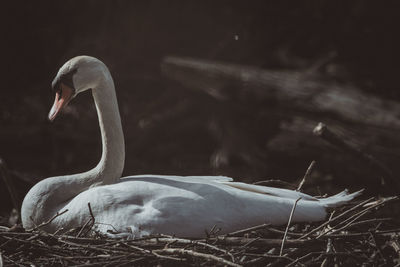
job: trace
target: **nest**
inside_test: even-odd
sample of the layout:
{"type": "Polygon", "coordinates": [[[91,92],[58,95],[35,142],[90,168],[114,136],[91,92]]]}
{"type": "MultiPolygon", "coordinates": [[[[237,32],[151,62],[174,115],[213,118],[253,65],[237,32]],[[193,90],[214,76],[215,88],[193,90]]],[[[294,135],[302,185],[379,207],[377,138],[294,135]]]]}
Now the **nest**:
{"type": "Polygon", "coordinates": [[[113,239],[107,238],[91,230],[94,222],[62,234],[50,234],[40,230],[41,226],[31,231],[26,231],[20,227],[2,227],[0,233],[0,265],[21,266],[47,265],[62,266],[66,265],[103,266],[162,265],[231,266],[284,266],[329,266],[335,264],[353,266],[370,265],[379,266],[384,265],[393,266],[400,263],[400,245],[398,224],[394,219],[381,216],[391,210],[383,207],[397,199],[396,197],[381,199],[371,198],[361,202],[354,202],[331,212],[329,217],[325,222],[316,224],[291,224],[289,219],[287,226],[277,227],[265,224],[223,235],[219,234],[220,229],[215,228],[205,232],[205,239],[178,238],[173,236],[155,235],[134,239],[113,239]]]}

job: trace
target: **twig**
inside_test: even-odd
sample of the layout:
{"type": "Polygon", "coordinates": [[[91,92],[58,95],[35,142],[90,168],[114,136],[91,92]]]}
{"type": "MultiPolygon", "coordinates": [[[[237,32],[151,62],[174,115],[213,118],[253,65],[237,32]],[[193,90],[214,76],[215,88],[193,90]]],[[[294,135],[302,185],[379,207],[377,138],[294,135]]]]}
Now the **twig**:
{"type": "MultiPolygon", "coordinates": [[[[215,241],[217,244],[235,246],[243,246],[251,242],[252,246],[265,248],[278,247],[282,244],[282,239],[276,239],[278,238],[273,239],[257,238],[233,237],[225,237],[221,238],[212,238],[208,241],[215,241]]],[[[317,246],[322,245],[323,241],[314,240],[300,239],[289,239],[285,241],[285,246],[293,248],[293,247],[312,246],[317,246]]]]}
{"type": "Polygon", "coordinates": [[[388,198],[371,206],[370,206],[363,210],[357,213],[343,221],[342,221],[327,231],[323,233],[322,233],[316,238],[320,238],[322,236],[331,232],[335,233],[336,232],[341,231],[352,225],[352,223],[364,215],[369,211],[382,205],[390,201],[398,199],[397,197],[391,197],[393,198],[388,198]],[[334,229],[340,225],[346,224],[344,223],[348,223],[342,227],[338,229],[334,229]]]}
{"type": "MultiPolygon", "coordinates": [[[[86,232],[85,235],[91,230],[95,223],[95,218],[92,211],[90,202],[88,202],[88,206],[89,212],[91,216],[91,220],[90,221],[92,222],[90,226],[86,232]]],[[[84,228],[83,226],[82,231],[84,228]]],[[[78,235],[79,237],[79,234],[78,235]]]]}
{"type": "Polygon", "coordinates": [[[400,258],[400,245],[398,240],[392,240],[388,242],[388,244],[396,253],[399,258],[400,258]]]}
{"type": "Polygon", "coordinates": [[[248,228],[233,232],[229,233],[223,236],[231,237],[230,236],[242,235],[249,232],[258,230],[263,229],[271,225],[272,224],[263,224],[261,225],[260,225],[248,228]]]}
{"type": "MultiPolygon", "coordinates": [[[[332,239],[330,238],[328,238],[326,250],[327,254],[328,253],[332,252],[332,239]]],[[[329,266],[330,262],[330,259],[327,255],[321,264],[321,267],[329,266]]]]}
{"type": "MultiPolygon", "coordinates": [[[[57,212],[56,215],[55,215],[47,221],[43,223],[39,224],[41,225],[36,226],[32,229],[29,231],[34,231],[39,229],[40,228],[49,224],[55,219],[60,216],[69,211],[68,210],[67,208],[66,210],[65,210],[61,212],[57,212]]],[[[32,217],[31,220],[33,220],[32,217]]]]}
{"type": "Polygon", "coordinates": [[[261,239],[261,237],[257,237],[255,238],[252,240],[251,240],[239,248],[241,248],[242,249],[249,246],[254,243],[261,239]]]}
{"type": "MultiPolygon", "coordinates": [[[[288,257],[292,259],[294,259],[299,257],[302,255],[304,255],[304,250],[303,250],[299,248],[294,248],[293,250],[289,252],[282,256],[284,257],[288,257]]],[[[277,260],[267,265],[269,267],[278,266],[282,266],[282,262],[284,261],[284,258],[278,258],[277,260]]],[[[298,263],[302,266],[304,266],[304,264],[300,263],[298,263]]],[[[293,262],[292,260],[291,262],[293,262]]]]}
{"type": "Polygon", "coordinates": [[[304,183],[308,177],[310,177],[312,171],[314,167],[316,162],[313,160],[306,171],[306,172],[298,187],[296,191],[300,191],[304,183]]]}
{"type": "Polygon", "coordinates": [[[335,211],[334,209],[331,213],[327,222],[327,226],[323,228],[326,229],[326,227],[329,227],[333,217],[335,213],[335,211]]]}
{"type": "Polygon", "coordinates": [[[199,257],[207,260],[211,260],[221,264],[236,267],[240,267],[241,265],[232,262],[219,257],[215,256],[211,254],[202,253],[193,251],[194,250],[188,250],[176,248],[168,248],[166,249],[154,250],[155,253],[158,253],[163,254],[161,253],[171,254],[190,255],[190,256],[199,257]]]}
{"type": "Polygon", "coordinates": [[[292,218],[298,202],[301,198],[298,198],[295,202],[292,208],[287,225],[284,236],[283,237],[281,246],[280,251],[280,256],[282,256],[284,246],[287,234],[292,218]]]}
{"type": "Polygon", "coordinates": [[[86,203],[88,204],[88,208],[92,219],[93,221],[93,225],[95,222],[95,218],[92,211],[90,202],[86,203]]]}
{"type": "MultiPolygon", "coordinates": [[[[268,259],[273,259],[286,260],[290,262],[294,262],[295,260],[289,257],[285,256],[274,255],[264,254],[258,255],[251,253],[245,253],[245,255],[252,256],[257,256],[258,258],[251,260],[245,263],[246,266],[256,266],[261,265],[261,261],[268,259]]],[[[301,264],[299,265],[303,266],[305,265],[301,264]]]]}
{"type": "Polygon", "coordinates": [[[154,251],[151,251],[151,254],[158,258],[171,260],[176,261],[183,261],[186,259],[177,258],[169,256],[161,255],[154,251]]]}
{"type": "Polygon", "coordinates": [[[85,235],[89,232],[95,223],[95,218],[92,211],[91,207],[90,202],[88,202],[88,206],[89,212],[91,216],[91,218],[87,221],[86,222],[81,228],[77,235],[75,236],[78,237],[79,237],[83,231],[90,222],[92,222],[91,226],[89,228],[86,232],[85,235]]]}
{"type": "MultiPolygon", "coordinates": [[[[351,219],[349,223],[348,223],[342,227],[338,229],[335,228],[342,223],[342,222],[332,227],[326,231],[321,233],[316,238],[318,239],[323,236],[331,232],[334,233],[339,232],[351,226],[352,226],[353,222],[354,222],[367,213],[367,211],[365,211],[361,213],[354,217],[352,216],[350,217],[351,219]]],[[[343,223],[344,223],[348,221],[349,220],[345,220],[343,223]]]]}
{"type": "Polygon", "coordinates": [[[311,252],[301,257],[296,259],[296,260],[287,265],[287,267],[291,266],[295,266],[295,264],[300,263],[300,261],[304,260],[304,259],[316,254],[319,255],[324,253],[322,252],[311,252]]]}
{"type": "Polygon", "coordinates": [[[376,249],[381,257],[384,263],[387,264],[386,260],[382,252],[382,251],[378,245],[378,244],[375,237],[373,232],[371,231],[369,231],[371,238],[374,244],[376,249]]]}
{"type": "Polygon", "coordinates": [[[205,243],[200,241],[193,240],[180,238],[167,238],[161,237],[163,238],[158,238],[156,239],[160,242],[175,242],[183,244],[199,245],[216,251],[221,252],[225,254],[230,256],[233,262],[234,262],[234,258],[232,254],[226,250],[224,249],[219,248],[210,244],[205,243]]]}
{"type": "MultiPolygon", "coordinates": [[[[269,227],[267,228],[266,229],[266,230],[272,233],[275,233],[284,235],[285,231],[284,231],[270,227],[269,227]]],[[[287,232],[287,235],[293,236],[297,236],[299,237],[303,235],[302,233],[291,232],[287,232]]]]}
{"type": "Polygon", "coordinates": [[[85,245],[80,244],[69,241],[64,240],[60,239],[58,241],[65,244],[73,247],[84,248],[90,250],[105,252],[111,253],[112,252],[125,252],[125,250],[123,250],[120,248],[114,248],[116,247],[109,248],[111,247],[104,248],[91,246],[85,245]]]}
{"type": "MultiPolygon", "coordinates": [[[[77,265],[74,267],[80,267],[95,266],[99,266],[99,263],[85,263],[81,265],[77,265]]],[[[122,262],[121,259],[117,259],[119,260],[109,261],[107,263],[108,265],[106,266],[115,266],[117,264],[122,262]]],[[[131,260],[126,260],[128,261],[125,263],[129,263],[129,266],[133,266],[135,265],[134,263],[143,259],[145,258],[137,258],[139,259],[131,260]]]]}
{"type": "Polygon", "coordinates": [[[81,234],[86,227],[89,223],[89,221],[90,223],[92,219],[88,219],[90,220],[87,220],[85,224],[82,226],[80,230],[76,236],[76,237],[80,237],[81,234]]]}
{"type": "Polygon", "coordinates": [[[319,230],[321,229],[330,223],[340,218],[341,218],[349,213],[354,210],[361,206],[362,206],[367,203],[374,199],[374,197],[372,197],[360,203],[344,212],[337,216],[331,220],[324,223],[297,239],[302,239],[307,237],[319,230]]]}
{"type": "Polygon", "coordinates": [[[23,265],[16,262],[10,258],[5,255],[4,256],[5,261],[9,261],[15,265],[16,266],[23,266],[23,265]]]}
{"type": "Polygon", "coordinates": [[[155,252],[150,250],[144,249],[140,247],[122,243],[123,244],[135,250],[145,253],[152,254],[157,257],[159,258],[172,260],[177,261],[182,261],[182,259],[180,259],[168,256],[160,255],[155,252]]]}
{"type": "Polygon", "coordinates": [[[361,225],[366,224],[374,223],[379,222],[391,221],[394,219],[392,218],[372,218],[374,219],[369,219],[353,223],[350,226],[352,227],[361,225]]]}
{"type": "Polygon", "coordinates": [[[0,224],[0,232],[7,231],[11,230],[10,229],[10,227],[2,226],[0,224]]]}
{"type": "Polygon", "coordinates": [[[204,230],[207,237],[207,238],[215,236],[222,230],[220,227],[216,227],[218,226],[214,224],[210,231],[209,230],[209,233],[207,229],[204,230]]]}

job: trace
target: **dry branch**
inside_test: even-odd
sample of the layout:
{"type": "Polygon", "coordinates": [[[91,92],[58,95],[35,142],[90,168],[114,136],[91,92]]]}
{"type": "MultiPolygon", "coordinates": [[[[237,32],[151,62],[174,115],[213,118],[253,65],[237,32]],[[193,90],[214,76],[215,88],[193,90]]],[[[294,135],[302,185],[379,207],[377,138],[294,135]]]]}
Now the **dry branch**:
{"type": "Polygon", "coordinates": [[[312,171],[314,167],[316,162],[314,161],[312,161],[307,170],[305,174],[298,187],[297,186],[297,191],[300,191],[307,178],[310,176],[312,171]]]}
{"type": "Polygon", "coordinates": [[[294,203],[289,217],[285,232],[283,237],[279,255],[282,256],[284,246],[286,238],[292,218],[298,202],[299,200],[300,202],[301,198],[298,198],[294,203]]]}
{"type": "MultiPolygon", "coordinates": [[[[37,230],[49,224],[55,219],[60,216],[66,213],[67,211],[68,213],[68,209],[65,210],[61,212],[58,212],[51,218],[47,221],[40,224],[41,225],[37,225],[31,230],[33,231],[37,230]]],[[[33,218],[29,218],[32,220],[33,222],[33,218]]]]}
{"type": "Polygon", "coordinates": [[[282,103],[293,105],[303,110],[318,112],[331,112],[349,121],[393,129],[400,129],[400,104],[393,101],[382,99],[376,96],[367,94],[350,85],[341,85],[334,82],[325,82],[317,75],[313,73],[297,71],[271,71],[249,66],[191,58],[175,57],[164,58],[162,65],[163,72],[170,78],[178,81],[191,88],[202,90],[220,99],[226,98],[235,93],[233,88],[238,88],[242,91],[247,91],[259,97],[277,100],[282,103]]]}

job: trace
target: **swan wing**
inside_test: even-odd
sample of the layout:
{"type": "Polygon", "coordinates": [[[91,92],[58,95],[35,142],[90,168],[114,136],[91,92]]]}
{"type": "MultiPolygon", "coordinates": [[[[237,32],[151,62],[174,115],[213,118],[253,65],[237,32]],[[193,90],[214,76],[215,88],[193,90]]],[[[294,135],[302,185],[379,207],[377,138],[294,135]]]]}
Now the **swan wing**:
{"type": "Polygon", "coordinates": [[[318,201],[318,199],[309,195],[296,191],[286,189],[270,187],[263,186],[243,183],[241,182],[227,182],[223,181],[219,183],[221,183],[225,185],[233,187],[241,190],[248,191],[256,193],[265,194],[278,197],[290,199],[298,199],[300,198],[304,200],[318,201]]]}
{"type": "Polygon", "coordinates": [[[164,175],[158,175],[147,174],[143,175],[137,175],[125,177],[121,178],[122,181],[129,179],[141,180],[144,179],[160,179],[167,180],[184,182],[203,183],[217,182],[221,183],[226,182],[232,182],[233,180],[232,178],[225,176],[186,176],[164,175]]]}
{"type": "Polygon", "coordinates": [[[303,200],[307,200],[318,201],[318,199],[306,194],[296,191],[286,189],[257,185],[249,184],[241,182],[234,182],[233,178],[225,176],[184,176],[162,175],[135,175],[128,178],[143,179],[147,179],[152,178],[169,180],[174,181],[194,183],[216,183],[227,186],[235,188],[241,190],[256,193],[263,194],[285,198],[291,199],[295,199],[302,198],[303,200]]]}
{"type": "Polygon", "coordinates": [[[186,183],[205,184],[213,185],[225,190],[229,191],[233,190],[237,192],[244,191],[247,193],[251,193],[267,195],[281,198],[295,200],[299,199],[318,202],[326,207],[335,207],[350,201],[361,194],[363,190],[362,190],[349,194],[348,190],[345,190],[333,196],[325,198],[318,198],[305,194],[301,192],[287,189],[263,186],[259,185],[249,184],[241,182],[234,182],[232,178],[224,176],[184,176],[162,175],[138,175],[121,178],[121,181],[132,179],[146,181],[164,181],[165,185],[176,182],[180,183],[182,182],[186,183]]]}

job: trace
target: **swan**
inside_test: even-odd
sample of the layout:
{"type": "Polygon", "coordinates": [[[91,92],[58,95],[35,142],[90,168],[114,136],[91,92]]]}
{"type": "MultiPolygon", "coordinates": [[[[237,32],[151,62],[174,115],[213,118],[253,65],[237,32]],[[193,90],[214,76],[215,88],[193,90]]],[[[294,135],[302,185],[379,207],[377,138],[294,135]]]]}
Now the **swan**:
{"type": "Polygon", "coordinates": [[[350,194],[345,191],[331,197],[318,199],[309,195],[296,191],[235,182],[231,178],[222,176],[195,176],[137,175],[120,178],[124,165],[125,151],[124,138],[113,79],[107,67],[102,61],[90,56],[78,56],[67,61],[59,70],[52,83],[52,87],[55,93],[55,100],[48,116],[53,121],[63,108],[76,96],[83,91],[91,89],[97,111],[102,141],[102,156],[96,167],[84,173],[47,178],[34,185],[24,198],[21,210],[22,225],[26,229],[32,229],[41,224],[46,232],[54,232],[84,225],[93,214],[95,218],[95,230],[106,235],[119,236],[125,234],[137,237],[145,235],[161,233],[183,237],[204,237],[206,230],[216,227],[221,228],[221,234],[265,223],[276,225],[286,224],[296,201],[295,211],[291,222],[307,222],[324,220],[327,215],[326,209],[346,203],[359,195],[361,191],[350,194]]]}

